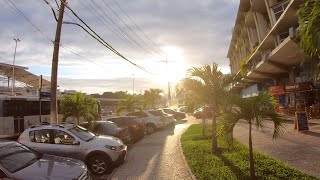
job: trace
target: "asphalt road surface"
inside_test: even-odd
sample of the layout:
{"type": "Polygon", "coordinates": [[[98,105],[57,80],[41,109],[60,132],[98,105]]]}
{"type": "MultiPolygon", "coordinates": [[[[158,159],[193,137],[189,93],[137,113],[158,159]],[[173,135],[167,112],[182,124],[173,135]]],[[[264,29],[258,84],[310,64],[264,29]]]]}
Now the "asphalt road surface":
{"type": "Polygon", "coordinates": [[[153,134],[146,137],[140,141],[130,146],[127,156],[126,161],[122,165],[115,169],[111,175],[109,175],[108,179],[120,180],[133,179],[146,179],[151,180],[166,179],[164,180],[173,179],[181,179],[185,180],[192,179],[191,174],[190,174],[183,158],[179,142],[181,134],[192,124],[198,122],[192,117],[187,117],[185,120],[177,121],[176,125],[172,127],[168,127],[153,134]]]}

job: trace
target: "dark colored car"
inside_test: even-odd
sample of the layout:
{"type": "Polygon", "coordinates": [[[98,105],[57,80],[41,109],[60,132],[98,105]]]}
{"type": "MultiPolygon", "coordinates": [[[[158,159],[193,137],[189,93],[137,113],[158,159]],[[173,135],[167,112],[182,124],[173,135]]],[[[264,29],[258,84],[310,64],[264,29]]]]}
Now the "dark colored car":
{"type": "Polygon", "coordinates": [[[124,128],[128,128],[129,130],[132,141],[136,141],[139,140],[144,137],[145,131],[145,126],[142,120],[135,116],[124,116],[120,117],[117,117],[109,118],[108,121],[111,121],[118,125],[120,127],[124,128]]]}
{"type": "Polygon", "coordinates": [[[47,155],[42,154],[27,147],[18,143],[12,142],[7,142],[3,143],[0,143],[0,179],[22,179],[26,180],[41,179],[79,179],[84,180],[91,179],[89,172],[85,164],[79,160],[57,156],[47,155]]]}
{"type": "Polygon", "coordinates": [[[88,129],[91,129],[93,133],[101,135],[107,135],[117,137],[123,141],[125,143],[129,143],[131,140],[131,138],[129,130],[127,127],[120,127],[116,124],[110,121],[94,121],[93,123],[93,127],[91,128],[89,128],[89,124],[90,123],[86,122],[80,125],[88,129]]]}
{"type": "Polygon", "coordinates": [[[182,112],[178,112],[168,108],[164,108],[163,111],[168,114],[170,114],[174,116],[174,119],[178,120],[182,120],[182,119],[186,118],[186,114],[182,112]]]}

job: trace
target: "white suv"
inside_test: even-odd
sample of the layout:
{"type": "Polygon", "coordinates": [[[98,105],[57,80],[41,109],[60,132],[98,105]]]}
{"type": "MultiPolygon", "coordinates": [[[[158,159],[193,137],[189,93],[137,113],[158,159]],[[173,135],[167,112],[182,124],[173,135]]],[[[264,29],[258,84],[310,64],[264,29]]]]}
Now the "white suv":
{"type": "Polygon", "coordinates": [[[126,159],[127,146],[118,138],[110,136],[97,136],[92,133],[83,127],[71,124],[67,124],[63,125],[45,125],[33,126],[25,130],[20,136],[18,142],[22,144],[38,151],[44,154],[48,154],[73,158],[81,160],[87,164],[92,173],[100,175],[104,174],[113,166],[121,164],[126,159]]]}
{"type": "Polygon", "coordinates": [[[144,123],[146,128],[146,132],[149,134],[150,134],[154,133],[157,129],[164,128],[166,124],[166,121],[164,117],[156,110],[141,110],[143,111],[139,111],[127,114],[126,116],[136,116],[140,118],[144,123]]]}

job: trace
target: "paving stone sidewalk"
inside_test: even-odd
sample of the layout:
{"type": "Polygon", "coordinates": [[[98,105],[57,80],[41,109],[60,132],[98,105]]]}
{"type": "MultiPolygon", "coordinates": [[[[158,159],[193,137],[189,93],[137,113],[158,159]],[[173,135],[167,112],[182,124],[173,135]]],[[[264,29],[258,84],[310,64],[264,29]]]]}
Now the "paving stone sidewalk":
{"type": "MultiPolygon", "coordinates": [[[[310,131],[304,133],[293,130],[293,118],[288,118],[285,125],[285,129],[283,134],[280,138],[276,139],[272,139],[273,129],[273,124],[270,122],[266,123],[266,127],[262,130],[258,130],[257,128],[253,127],[253,143],[254,149],[256,149],[295,168],[298,170],[317,177],[320,178],[320,120],[309,120],[310,127],[310,131]]],[[[248,144],[248,123],[245,121],[240,121],[236,126],[234,131],[234,135],[236,139],[240,140],[243,144],[248,144]]]]}

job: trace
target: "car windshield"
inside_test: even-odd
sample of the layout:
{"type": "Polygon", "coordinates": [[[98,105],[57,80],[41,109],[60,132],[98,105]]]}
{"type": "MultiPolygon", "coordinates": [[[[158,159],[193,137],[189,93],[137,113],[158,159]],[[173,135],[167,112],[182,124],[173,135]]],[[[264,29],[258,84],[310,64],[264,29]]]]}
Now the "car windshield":
{"type": "Polygon", "coordinates": [[[86,129],[79,126],[75,126],[75,127],[69,129],[70,132],[79,138],[84,141],[89,141],[93,139],[94,139],[95,135],[93,133],[86,129]]]}
{"type": "Polygon", "coordinates": [[[140,119],[136,117],[132,119],[134,120],[133,121],[140,124],[143,124],[143,121],[140,119]]]}
{"type": "Polygon", "coordinates": [[[13,143],[2,147],[0,149],[0,164],[7,170],[12,173],[14,173],[32,164],[41,158],[41,154],[31,150],[21,145],[13,143]]]}
{"type": "Polygon", "coordinates": [[[162,116],[163,114],[164,113],[160,110],[157,110],[153,111],[149,111],[152,115],[157,116],[162,116]]]}
{"type": "Polygon", "coordinates": [[[164,109],[162,110],[166,113],[174,113],[174,111],[170,109],[164,109]]]}

